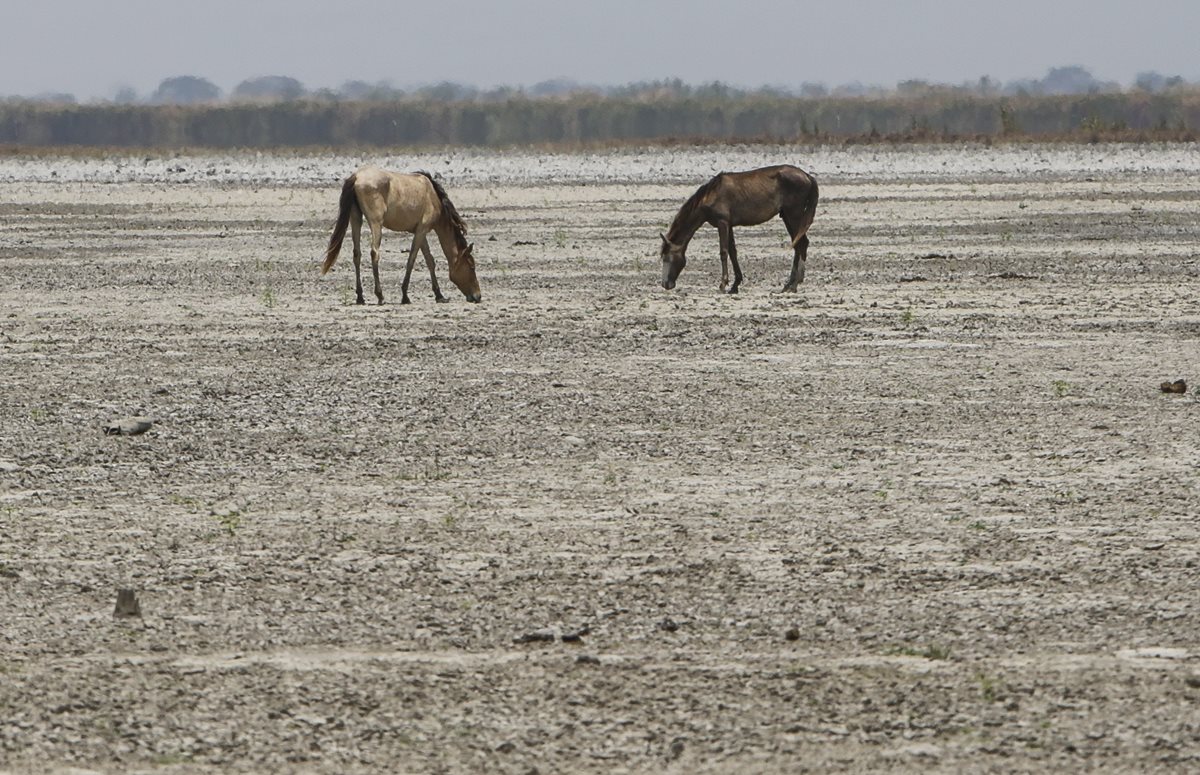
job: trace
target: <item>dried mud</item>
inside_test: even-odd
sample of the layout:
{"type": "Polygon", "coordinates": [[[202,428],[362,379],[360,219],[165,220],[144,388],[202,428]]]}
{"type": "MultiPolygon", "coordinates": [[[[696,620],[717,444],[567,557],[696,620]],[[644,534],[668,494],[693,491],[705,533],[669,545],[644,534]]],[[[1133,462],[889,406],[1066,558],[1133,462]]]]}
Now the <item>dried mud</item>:
{"type": "MultiPolygon", "coordinates": [[[[1056,771],[1195,771],[1200,765],[1196,394],[1162,394],[1161,381],[1200,382],[1196,148],[1010,148],[1024,163],[980,169],[971,148],[814,151],[815,166],[793,149],[715,150],[545,157],[534,173],[503,154],[471,156],[474,174],[439,166],[475,241],[484,303],[468,305],[438,270],[451,303],[434,305],[422,267],[414,273],[411,306],[397,305],[407,236],[384,236],[384,306],[354,306],[349,252],[326,278],[316,268],[335,212],[341,163],[280,157],[184,158],[162,163],[183,179],[127,176],[132,161],[0,160],[0,740],[0,769],[25,772],[599,772],[1056,771]],[[738,297],[719,295],[715,231],[699,232],[676,292],[658,288],[657,236],[689,193],[713,171],[755,158],[813,166],[823,186],[802,293],[778,294],[789,265],[779,221],[737,233],[747,279],[738,297]],[[155,423],[141,436],[105,435],[104,427],[138,415],[155,423]],[[313,170],[311,179],[254,181],[255,168],[313,170]],[[118,589],[136,589],[141,615],[113,617],[118,589]]],[[[435,166],[418,157],[386,160],[394,166],[435,166]]]]}

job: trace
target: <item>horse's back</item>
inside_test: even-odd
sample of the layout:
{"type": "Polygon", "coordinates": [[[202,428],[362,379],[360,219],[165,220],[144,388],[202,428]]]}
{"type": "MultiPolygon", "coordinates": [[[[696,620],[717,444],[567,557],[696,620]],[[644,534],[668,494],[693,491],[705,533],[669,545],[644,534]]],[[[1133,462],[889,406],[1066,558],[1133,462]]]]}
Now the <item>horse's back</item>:
{"type": "Polygon", "coordinates": [[[354,172],[355,190],[360,206],[369,220],[381,220],[386,228],[396,231],[414,232],[420,229],[428,229],[439,212],[438,199],[427,177],[419,173],[401,173],[388,171],[371,165],[365,165],[354,172]]]}

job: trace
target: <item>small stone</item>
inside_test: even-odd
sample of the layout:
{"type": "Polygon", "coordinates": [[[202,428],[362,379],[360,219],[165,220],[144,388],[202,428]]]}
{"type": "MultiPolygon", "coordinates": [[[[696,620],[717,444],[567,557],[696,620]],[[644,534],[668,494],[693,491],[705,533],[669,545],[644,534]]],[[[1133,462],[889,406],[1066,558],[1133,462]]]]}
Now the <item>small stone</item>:
{"type": "Polygon", "coordinates": [[[1187,386],[1185,380],[1181,379],[1172,382],[1162,382],[1160,386],[1160,390],[1165,393],[1169,393],[1182,394],[1187,392],[1187,386]]]}
{"type": "Polygon", "coordinates": [[[110,424],[104,428],[105,435],[123,435],[127,436],[140,435],[149,430],[153,425],[153,420],[146,417],[132,417],[125,418],[110,424]]]}
{"type": "Polygon", "coordinates": [[[677,622],[669,618],[665,618],[657,624],[658,629],[667,632],[676,632],[680,626],[677,622]]]}
{"type": "Polygon", "coordinates": [[[586,654],[581,654],[576,659],[576,664],[585,664],[600,665],[600,659],[594,655],[586,654]]]}
{"type": "Polygon", "coordinates": [[[800,631],[798,627],[792,627],[787,629],[784,636],[787,641],[796,641],[800,639],[800,631]]]}
{"type": "Polygon", "coordinates": [[[561,639],[563,643],[572,643],[577,644],[583,642],[583,636],[589,634],[590,628],[585,627],[577,631],[562,634],[561,639]]]}
{"type": "Polygon", "coordinates": [[[554,642],[556,638],[555,632],[550,629],[544,629],[523,634],[514,638],[514,643],[527,643],[554,642]]]}
{"type": "Polygon", "coordinates": [[[119,589],[116,604],[113,615],[118,618],[125,617],[142,617],[140,603],[137,598],[136,591],[132,589],[119,589]]]}

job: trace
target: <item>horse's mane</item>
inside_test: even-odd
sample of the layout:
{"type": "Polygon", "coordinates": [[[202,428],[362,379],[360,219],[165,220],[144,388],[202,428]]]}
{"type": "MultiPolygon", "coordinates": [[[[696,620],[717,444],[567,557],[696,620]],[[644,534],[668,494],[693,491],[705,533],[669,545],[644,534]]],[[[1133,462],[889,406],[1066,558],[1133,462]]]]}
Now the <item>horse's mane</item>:
{"type": "Polygon", "coordinates": [[[675,239],[677,235],[677,230],[687,223],[691,221],[696,210],[703,206],[705,198],[718,186],[721,175],[718,174],[701,186],[687,199],[678,212],[669,229],[667,235],[668,239],[675,239]]]}
{"type": "Polygon", "coordinates": [[[465,250],[467,246],[466,234],[467,228],[456,208],[449,198],[444,188],[434,178],[430,173],[423,171],[418,172],[428,179],[439,199],[442,207],[442,219],[450,226],[455,238],[456,245],[460,251],[465,250]]]}

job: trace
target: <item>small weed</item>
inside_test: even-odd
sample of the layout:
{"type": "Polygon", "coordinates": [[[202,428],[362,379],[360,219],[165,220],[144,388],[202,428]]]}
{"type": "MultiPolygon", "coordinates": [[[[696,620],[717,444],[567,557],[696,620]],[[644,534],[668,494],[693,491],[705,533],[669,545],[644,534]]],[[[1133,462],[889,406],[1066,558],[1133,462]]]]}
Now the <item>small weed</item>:
{"type": "Polygon", "coordinates": [[[555,247],[560,249],[565,248],[567,241],[567,233],[565,229],[559,228],[554,231],[553,236],[553,242],[555,247]]]}
{"type": "Polygon", "coordinates": [[[266,288],[260,296],[260,300],[264,306],[270,309],[274,308],[276,304],[276,297],[272,288],[266,288]]]}
{"type": "Polygon", "coordinates": [[[216,520],[219,522],[229,537],[234,537],[238,529],[241,527],[242,521],[240,512],[236,511],[231,511],[226,513],[214,515],[216,520]]]}
{"type": "Polygon", "coordinates": [[[935,644],[928,644],[922,647],[906,646],[897,647],[890,652],[895,655],[917,657],[929,660],[940,661],[949,660],[951,653],[948,647],[935,644]]]}
{"type": "Polygon", "coordinates": [[[900,317],[902,326],[906,328],[911,326],[915,319],[915,314],[913,309],[909,307],[902,312],[900,317]]]}
{"type": "Polygon", "coordinates": [[[39,408],[35,408],[30,411],[31,419],[36,422],[40,422],[46,419],[48,413],[43,409],[39,408]]]}
{"type": "Polygon", "coordinates": [[[1000,685],[997,680],[982,673],[977,673],[976,678],[979,684],[981,697],[987,702],[994,702],[999,699],[1000,689],[1000,685]]]}
{"type": "Polygon", "coordinates": [[[1063,380],[1055,380],[1052,384],[1055,394],[1059,398],[1065,397],[1069,392],[1071,388],[1071,384],[1063,380]]]}
{"type": "Polygon", "coordinates": [[[968,524],[967,527],[970,529],[980,531],[986,530],[988,528],[987,524],[981,521],[975,521],[968,524]]]}

